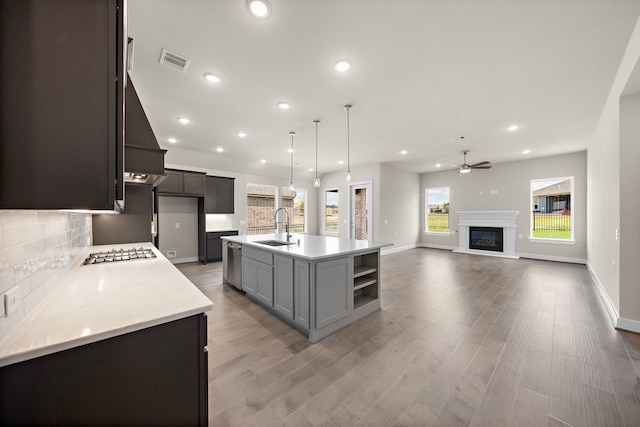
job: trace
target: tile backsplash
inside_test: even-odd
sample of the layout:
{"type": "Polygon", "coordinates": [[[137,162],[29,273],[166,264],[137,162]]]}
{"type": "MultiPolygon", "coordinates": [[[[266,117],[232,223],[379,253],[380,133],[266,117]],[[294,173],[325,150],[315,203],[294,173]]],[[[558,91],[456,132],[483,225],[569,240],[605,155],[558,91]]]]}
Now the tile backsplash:
{"type": "Polygon", "coordinates": [[[222,230],[222,231],[235,229],[233,226],[233,215],[229,214],[206,214],[206,230],[211,231],[222,230]]]}
{"type": "Polygon", "coordinates": [[[0,211],[0,339],[6,335],[55,285],[66,271],[82,256],[85,248],[91,245],[92,237],[91,214],[64,212],[20,211],[0,211]],[[17,311],[9,317],[5,317],[4,293],[16,285],[20,286],[21,303],[17,311]]]}

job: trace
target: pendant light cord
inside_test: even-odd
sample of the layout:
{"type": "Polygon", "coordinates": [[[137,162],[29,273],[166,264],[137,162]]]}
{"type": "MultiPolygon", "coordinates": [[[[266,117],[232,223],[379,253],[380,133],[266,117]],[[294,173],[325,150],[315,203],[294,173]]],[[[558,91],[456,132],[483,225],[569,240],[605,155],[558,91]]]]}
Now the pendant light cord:
{"type": "Polygon", "coordinates": [[[315,177],[317,181],[318,175],[318,128],[319,120],[315,120],[314,122],[315,126],[315,177]]]}
{"type": "Polygon", "coordinates": [[[348,105],[344,107],[347,111],[347,133],[348,159],[348,166],[347,170],[350,171],[350,109],[351,107],[352,106],[348,105]]]}

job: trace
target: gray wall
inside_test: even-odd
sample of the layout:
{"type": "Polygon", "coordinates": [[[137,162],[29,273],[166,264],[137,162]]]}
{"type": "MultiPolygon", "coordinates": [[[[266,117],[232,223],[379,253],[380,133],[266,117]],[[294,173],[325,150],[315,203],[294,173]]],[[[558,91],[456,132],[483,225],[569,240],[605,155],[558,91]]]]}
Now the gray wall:
{"type": "Polygon", "coordinates": [[[160,251],[168,258],[168,251],[176,251],[176,257],[169,260],[175,263],[190,262],[198,261],[198,199],[194,197],[180,197],[158,196],[158,212],[159,226],[158,230],[160,251]],[[176,224],[180,224],[180,228],[176,228],[176,224]]]}
{"type": "Polygon", "coordinates": [[[640,287],[637,282],[640,272],[640,225],[637,220],[640,207],[640,194],[638,190],[640,175],[638,164],[640,157],[640,126],[638,118],[640,114],[640,26],[637,25],[631,38],[591,141],[588,159],[588,236],[588,257],[589,267],[606,294],[605,299],[619,328],[640,332],[640,287]],[[619,241],[615,230],[619,230],[619,241]]]}
{"type": "MultiPolygon", "coordinates": [[[[354,182],[372,181],[373,191],[373,240],[383,242],[392,243],[394,247],[382,249],[384,253],[417,246],[420,241],[420,208],[419,204],[420,180],[419,174],[399,169],[388,164],[382,163],[353,168],[354,182]]],[[[324,203],[324,191],[335,188],[339,189],[339,213],[340,223],[339,236],[348,238],[348,186],[344,179],[346,175],[344,171],[324,175],[321,182],[321,186],[317,201],[321,216],[324,203]]],[[[322,229],[322,218],[318,218],[318,225],[322,229]]]]}
{"type": "Polygon", "coordinates": [[[530,256],[544,259],[585,262],[587,257],[586,242],[586,201],[587,191],[586,168],[586,152],[571,154],[496,164],[490,170],[474,170],[467,176],[460,176],[457,170],[452,170],[423,174],[421,194],[421,229],[423,234],[422,241],[425,245],[439,247],[456,247],[458,243],[456,211],[491,210],[518,210],[516,237],[523,236],[516,241],[516,252],[522,256],[530,256]],[[528,239],[530,232],[530,180],[535,179],[562,177],[574,176],[573,210],[574,214],[574,231],[575,245],[533,242],[528,239]],[[425,233],[425,188],[450,187],[450,235],[442,236],[425,233]],[[491,194],[492,190],[497,190],[497,194],[491,194]]]}
{"type": "Polygon", "coordinates": [[[640,157],[640,125],[638,119],[640,115],[640,24],[636,26],[598,122],[589,150],[588,169],[589,186],[588,225],[589,241],[588,245],[589,267],[605,294],[605,300],[618,327],[640,332],[640,288],[637,283],[640,272],[640,225],[637,220],[640,207],[640,194],[638,190],[640,175],[638,164],[640,157]],[[615,231],[619,229],[619,239],[615,231]]]}

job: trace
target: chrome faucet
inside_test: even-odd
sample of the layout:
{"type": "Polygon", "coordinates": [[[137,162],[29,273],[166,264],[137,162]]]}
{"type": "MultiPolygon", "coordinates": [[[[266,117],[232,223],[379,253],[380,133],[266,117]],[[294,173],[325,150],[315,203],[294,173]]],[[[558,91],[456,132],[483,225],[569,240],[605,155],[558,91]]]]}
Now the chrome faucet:
{"type": "Polygon", "coordinates": [[[289,214],[286,208],[282,207],[279,207],[275,212],[274,216],[275,228],[277,232],[278,224],[284,222],[280,221],[280,223],[277,219],[278,217],[278,213],[283,210],[286,214],[287,223],[286,221],[285,225],[286,239],[288,243],[289,241],[292,236],[289,232],[290,226],[290,219],[289,214]]]}

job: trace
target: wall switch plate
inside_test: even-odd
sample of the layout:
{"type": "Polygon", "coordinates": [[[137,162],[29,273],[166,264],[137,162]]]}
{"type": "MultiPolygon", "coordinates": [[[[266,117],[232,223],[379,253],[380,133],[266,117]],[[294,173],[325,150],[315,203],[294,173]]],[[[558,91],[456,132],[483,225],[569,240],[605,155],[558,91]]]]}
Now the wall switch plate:
{"type": "Polygon", "coordinates": [[[180,227],[180,223],[175,223],[176,230],[177,229],[181,228],[180,227]]]}
{"type": "Polygon", "coordinates": [[[176,251],[174,250],[170,250],[172,251],[167,251],[167,258],[171,259],[172,258],[176,258],[176,251]]]}
{"type": "Polygon", "coordinates": [[[12,315],[19,307],[21,302],[20,288],[19,286],[15,286],[7,291],[4,296],[4,303],[6,315],[8,317],[12,315]]]}

